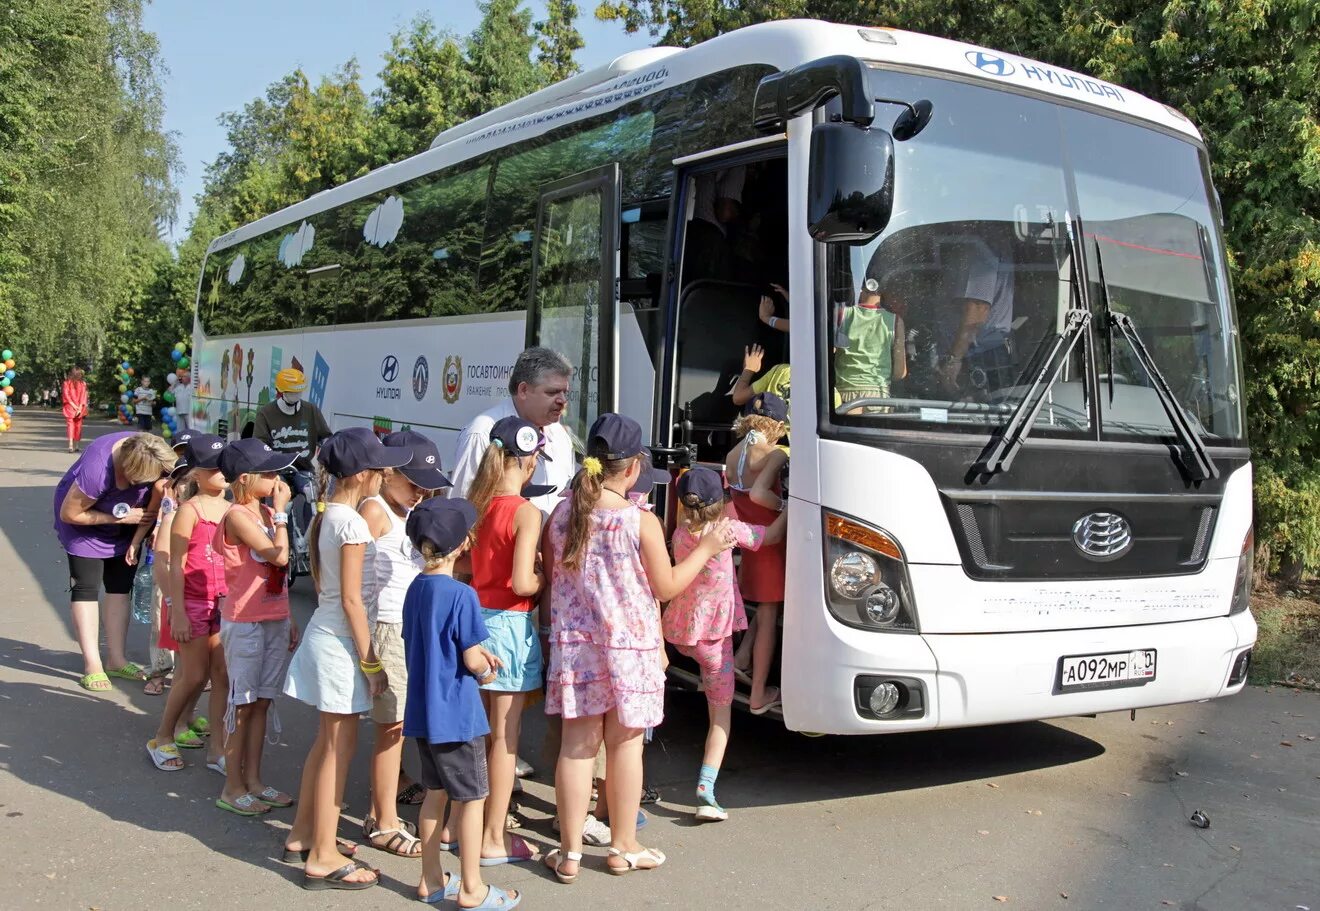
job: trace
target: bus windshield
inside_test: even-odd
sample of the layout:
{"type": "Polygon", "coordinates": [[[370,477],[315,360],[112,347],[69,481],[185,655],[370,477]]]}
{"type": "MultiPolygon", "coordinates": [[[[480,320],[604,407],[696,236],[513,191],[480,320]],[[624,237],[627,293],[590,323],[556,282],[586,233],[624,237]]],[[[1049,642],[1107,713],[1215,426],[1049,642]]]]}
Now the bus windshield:
{"type": "Polygon", "coordinates": [[[1030,97],[934,78],[876,69],[872,74],[877,96],[933,101],[934,119],[916,138],[896,144],[894,213],[885,231],[865,246],[827,245],[823,257],[833,421],[841,425],[956,430],[984,434],[1010,419],[1047,351],[1065,328],[1068,309],[1088,308],[1094,315],[1086,337],[1063,365],[1031,430],[1036,437],[1135,439],[1168,439],[1174,431],[1150,377],[1109,315],[1126,313],[1197,434],[1225,443],[1243,438],[1237,339],[1204,156],[1193,143],[1119,120],[1030,97]],[[1092,403],[1088,351],[1100,394],[1092,403]]]}

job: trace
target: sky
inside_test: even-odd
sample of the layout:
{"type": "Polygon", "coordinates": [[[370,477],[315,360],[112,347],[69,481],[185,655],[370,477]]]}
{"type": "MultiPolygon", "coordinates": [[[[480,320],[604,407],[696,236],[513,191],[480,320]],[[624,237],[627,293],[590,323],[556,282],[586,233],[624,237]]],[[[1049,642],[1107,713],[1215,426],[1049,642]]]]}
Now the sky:
{"type": "MultiPolygon", "coordinates": [[[[145,27],[157,35],[167,72],[164,81],[166,106],[165,125],[180,147],[183,172],[176,177],[180,198],[178,218],[169,239],[176,243],[186,235],[207,166],[227,146],[224,131],[217,122],[220,113],[238,110],[286,74],[301,66],[313,83],[354,56],[360,65],[364,90],[374,91],[390,35],[420,13],[429,12],[439,26],[467,36],[480,21],[476,0],[224,0],[209,3],[192,0],[153,0],[145,11],[145,27]]],[[[618,55],[654,42],[646,33],[628,36],[617,23],[600,23],[591,15],[595,0],[579,0],[582,14],[577,22],[586,44],[576,57],[584,70],[607,63],[618,55]]],[[[528,0],[534,19],[545,18],[544,1],[528,0]]]]}

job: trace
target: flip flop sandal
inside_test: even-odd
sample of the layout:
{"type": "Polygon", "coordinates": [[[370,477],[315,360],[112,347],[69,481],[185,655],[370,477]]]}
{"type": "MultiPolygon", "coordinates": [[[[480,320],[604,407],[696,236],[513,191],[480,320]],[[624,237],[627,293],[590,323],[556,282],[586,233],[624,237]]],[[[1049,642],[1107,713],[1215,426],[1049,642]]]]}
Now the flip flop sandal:
{"type": "Polygon", "coordinates": [[[148,675],[144,669],[132,662],[130,662],[119,668],[105,671],[108,676],[127,680],[144,681],[148,679],[148,675]]]}
{"type": "Polygon", "coordinates": [[[749,698],[748,707],[751,714],[758,716],[764,715],[772,709],[781,705],[781,692],[776,688],[774,697],[759,707],[752,707],[749,698]]]}
{"type": "MultiPolygon", "coordinates": [[[[282,859],[283,863],[293,863],[306,862],[310,855],[310,849],[295,850],[285,847],[283,851],[282,859]]],[[[351,858],[356,852],[359,846],[344,839],[336,839],[338,852],[344,857],[351,858]]]]}
{"type": "Polygon", "coordinates": [[[535,859],[535,852],[521,836],[513,835],[509,837],[513,849],[506,856],[488,858],[482,857],[479,862],[480,867],[493,867],[507,864],[527,862],[535,859]]]}
{"type": "Polygon", "coordinates": [[[221,756],[217,761],[205,763],[207,768],[221,775],[227,775],[226,756],[221,756]]]}
{"type": "Polygon", "coordinates": [[[394,855],[407,858],[421,858],[421,840],[400,827],[399,829],[378,830],[373,832],[368,836],[373,847],[394,855]],[[376,839],[385,836],[389,836],[384,844],[377,843],[376,839]]]}
{"type": "Polygon", "coordinates": [[[177,746],[186,749],[203,749],[206,745],[205,741],[195,732],[191,729],[187,729],[176,736],[174,741],[177,746]]]}
{"type": "Polygon", "coordinates": [[[624,860],[627,866],[620,868],[607,864],[607,868],[611,874],[621,876],[636,871],[656,869],[664,864],[667,858],[663,853],[656,849],[646,848],[638,852],[623,852],[615,848],[610,848],[608,852],[609,856],[619,857],[624,860]],[[644,860],[654,861],[651,866],[641,866],[639,862],[644,860]]]}
{"type": "Polygon", "coordinates": [[[147,680],[143,689],[143,693],[147,695],[159,696],[163,695],[166,687],[164,675],[154,675],[147,680]]]}
{"type": "Polygon", "coordinates": [[[219,797],[214,803],[217,807],[240,816],[251,817],[263,815],[271,812],[269,807],[250,794],[243,794],[232,802],[219,797]]]}
{"type": "Polygon", "coordinates": [[[376,886],[379,881],[379,875],[368,881],[352,881],[345,879],[362,868],[356,862],[351,862],[324,876],[317,876],[305,873],[303,879],[303,888],[310,891],[331,890],[359,891],[376,886]]]}
{"type": "Polygon", "coordinates": [[[211,732],[208,719],[204,716],[196,716],[189,725],[189,729],[199,736],[208,736],[211,732]]]}
{"type": "Polygon", "coordinates": [[[518,906],[522,899],[521,893],[515,897],[499,887],[494,885],[489,885],[487,893],[481,904],[462,911],[500,911],[500,909],[511,909],[518,906]]]}
{"type": "Polygon", "coordinates": [[[446,878],[443,890],[432,893],[426,897],[418,900],[428,904],[437,904],[442,901],[457,900],[461,887],[461,879],[458,874],[446,873],[446,878]]]}
{"type": "Polygon", "coordinates": [[[103,671],[85,675],[79,679],[79,686],[85,690],[92,692],[106,692],[113,689],[107,673],[103,671]]]}
{"type": "Polygon", "coordinates": [[[172,742],[157,746],[157,740],[153,739],[147,742],[146,749],[153,763],[158,770],[170,772],[183,770],[184,764],[176,746],[172,742]],[[169,765],[168,763],[178,761],[179,765],[169,765]]]}
{"type": "Polygon", "coordinates": [[[558,881],[563,884],[572,884],[577,880],[579,873],[566,874],[561,871],[562,865],[567,862],[578,862],[580,870],[583,855],[579,852],[565,852],[557,847],[545,855],[543,862],[545,866],[552,870],[558,881]]]}
{"type": "Polygon", "coordinates": [[[419,782],[414,782],[408,786],[397,794],[396,799],[396,804],[413,806],[420,805],[423,801],[425,793],[425,789],[419,782]]]}
{"type": "Polygon", "coordinates": [[[654,804],[658,802],[660,798],[660,791],[656,788],[644,785],[643,788],[640,803],[644,805],[649,804],[654,804]]]}
{"type": "Polygon", "coordinates": [[[251,795],[257,800],[269,807],[280,809],[291,807],[295,802],[294,798],[271,786],[267,786],[262,791],[251,795]]]}

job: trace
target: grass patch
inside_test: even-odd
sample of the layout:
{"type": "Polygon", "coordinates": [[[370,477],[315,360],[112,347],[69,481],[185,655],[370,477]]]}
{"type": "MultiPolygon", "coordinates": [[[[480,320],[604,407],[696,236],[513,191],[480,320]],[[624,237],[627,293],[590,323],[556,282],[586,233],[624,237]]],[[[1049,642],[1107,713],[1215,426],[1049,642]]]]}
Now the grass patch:
{"type": "Polygon", "coordinates": [[[1311,583],[1299,589],[1259,590],[1253,593],[1251,607],[1258,626],[1257,642],[1253,654],[1250,681],[1258,685],[1284,682],[1303,687],[1320,689],[1320,584],[1311,583]]]}

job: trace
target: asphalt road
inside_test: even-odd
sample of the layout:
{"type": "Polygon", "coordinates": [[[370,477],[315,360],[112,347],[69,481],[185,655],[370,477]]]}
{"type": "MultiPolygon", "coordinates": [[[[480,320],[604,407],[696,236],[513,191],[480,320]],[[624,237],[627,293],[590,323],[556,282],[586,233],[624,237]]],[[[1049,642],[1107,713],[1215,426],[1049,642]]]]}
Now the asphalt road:
{"type": "MultiPolygon", "coordinates": [[[[578,884],[560,886],[537,865],[495,868],[487,881],[525,891],[525,908],[1042,909],[1320,909],[1320,696],[1254,688],[1225,701],[1110,716],[886,738],[805,738],[767,721],[740,714],[718,793],[733,815],[729,822],[697,828],[689,819],[706,715],[699,695],[673,694],[666,723],[647,752],[647,779],[663,791],[643,840],[668,852],[666,868],[619,879],[603,874],[603,851],[594,851],[578,884]],[[1187,822],[1194,809],[1205,810],[1213,825],[1202,831],[1187,822]]],[[[80,909],[403,908],[413,897],[419,863],[363,849],[385,874],[384,885],[364,893],[309,893],[299,888],[300,869],[276,860],[291,810],[248,821],[214,809],[221,779],[185,750],[190,768],[170,775],[153,770],[142,746],[153,730],[162,701],[121,680],[110,695],[87,695],[76,686],[81,669],[68,617],[64,557],[50,528],[52,489],[74,458],[63,451],[62,425],[55,413],[19,412],[14,430],[0,438],[0,835],[5,859],[0,909],[80,909]]],[[[283,699],[284,741],[267,752],[267,780],[294,792],[315,719],[308,707],[283,699]]],[[[543,771],[521,800],[527,838],[547,845],[553,795],[543,771]]],[[[343,832],[354,836],[366,796],[366,753],[360,753],[351,774],[343,832]]],[[[133,627],[130,654],[145,659],[146,630],[133,627]]],[[[532,713],[524,736],[538,745],[543,722],[532,713]]],[[[303,584],[295,608],[304,618],[310,609],[303,584]]]]}

